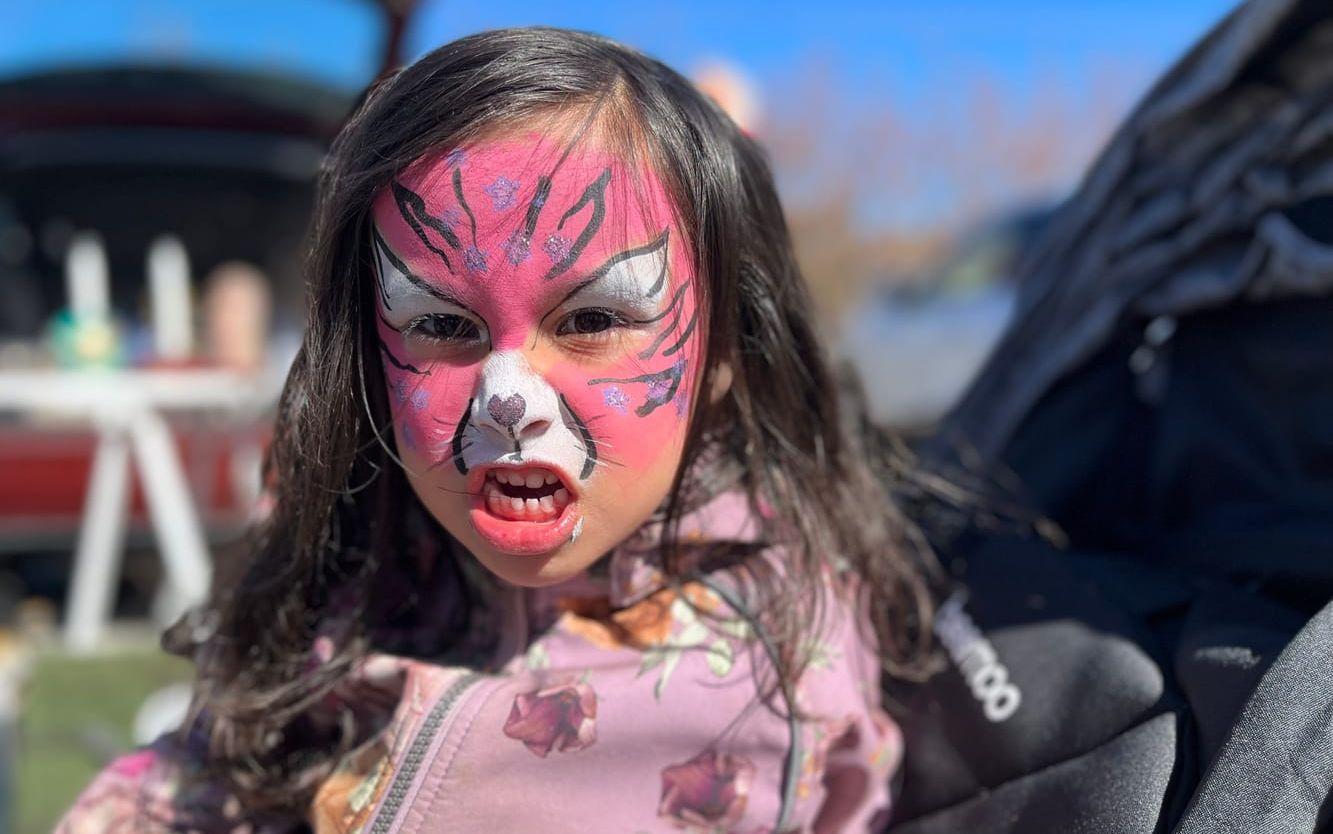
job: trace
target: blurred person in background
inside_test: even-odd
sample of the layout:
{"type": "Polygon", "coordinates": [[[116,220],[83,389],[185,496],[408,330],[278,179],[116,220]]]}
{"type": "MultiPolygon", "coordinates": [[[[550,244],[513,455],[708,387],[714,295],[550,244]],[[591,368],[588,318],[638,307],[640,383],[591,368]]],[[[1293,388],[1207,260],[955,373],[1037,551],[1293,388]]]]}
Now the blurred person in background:
{"type": "Polygon", "coordinates": [[[251,264],[235,261],[222,264],[215,268],[206,279],[202,306],[208,360],[213,364],[245,374],[254,374],[263,369],[267,356],[272,305],[270,283],[260,270],[251,264]]]}

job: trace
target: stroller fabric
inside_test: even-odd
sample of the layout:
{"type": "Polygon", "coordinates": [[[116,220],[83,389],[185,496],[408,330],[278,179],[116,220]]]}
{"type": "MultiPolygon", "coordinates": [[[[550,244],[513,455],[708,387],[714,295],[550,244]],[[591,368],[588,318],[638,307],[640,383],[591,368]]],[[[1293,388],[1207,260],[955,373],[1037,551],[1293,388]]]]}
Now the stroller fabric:
{"type": "Polygon", "coordinates": [[[1313,832],[1327,828],[1333,774],[1333,502],[1333,59],[1333,7],[1323,0],[1255,0],[1237,9],[1166,75],[1124,125],[1024,263],[1016,319],[971,388],[924,451],[927,463],[945,472],[978,471],[1007,486],[1002,501],[1018,500],[1059,528],[1057,538],[958,524],[925,525],[945,568],[959,583],[936,626],[949,668],[923,684],[889,685],[908,751],[893,832],[1180,832],[1313,832]]]}

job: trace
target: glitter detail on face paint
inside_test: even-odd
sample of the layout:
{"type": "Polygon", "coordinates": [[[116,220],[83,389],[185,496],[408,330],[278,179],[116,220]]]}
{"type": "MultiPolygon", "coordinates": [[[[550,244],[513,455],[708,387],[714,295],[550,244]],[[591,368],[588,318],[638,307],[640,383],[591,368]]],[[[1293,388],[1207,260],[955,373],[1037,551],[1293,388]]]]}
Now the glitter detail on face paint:
{"type": "Polygon", "coordinates": [[[487,412],[498,424],[506,428],[513,428],[524,416],[527,405],[524,397],[520,394],[514,393],[502,399],[496,395],[492,395],[487,403],[487,412]]]}
{"type": "Polygon", "coordinates": [[[682,390],[678,392],[675,401],[675,406],[677,417],[684,418],[688,412],[688,407],[689,399],[687,394],[682,390]]]}
{"type": "Polygon", "coordinates": [[[543,245],[543,250],[554,264],[563,261],[568,255],[572,246],[572,241],[563,235],[553,233],[548,237],[543,245]]]}
{"type": "Polygon", "coordinates": [[[398,426],[399,435],[404,446],[411,449],[419,448],[416,426],[410,422],[400,422],[398,426]]]}
{"type": "Polygon", "coordinates": [[[628,378],[605,377],[588,380],[587,384],[592,386],[610,383],[621,384],[645,384],[647,393],[644,403],[634,410],[639,417],[647,417],[659,408],[672,400],[679,388],[684,375],[685,364],[683,360],[678,360],[675,364],[664,370],[628,378]]]}
{"type": "Polygon", "coordinates": [[[475,246],[471,246],[466,249],[464,255],[464,262],[466,267],[473,272],[484,272],[487,268],[487,263],[485,253],[475,246]]]}
{"type": "Polygon", "coordinates": [[[620,387],[612,385],[606,388],[603,393],[604,401],[606,405],[622,414],[627,413],[627,409],[629,402],[629,397],[620,387]]]}
{"type": "Polygon", "coordinates": [[[659,378],[650,383],[647,390],[647,398],[650,400],[659,400],[664,399],[671,386],[671,380],[664,378],[659,378]]]}
{"type": "Polygon", "coordinates": [[[526,261],[530,254],[530,246],[527,238],[522,230],[517,230],[500,245],[511,264],[517,266],[526,261]]]}
{"type": "Polygon", "coordinates": [[[417,388],[411,395],[410,400],[412,408],[419,411],[428,408],[430,401],[429,392],[423,388],[417,388]]]}
{"type": "Polygon", "coordinates": [[[520,187],[520,183],[501,175],[490,185],[483,189],[484,193],[491,197],[494,211],[502,211],[508,209],[514,204],[516,193],[520,187]]]}

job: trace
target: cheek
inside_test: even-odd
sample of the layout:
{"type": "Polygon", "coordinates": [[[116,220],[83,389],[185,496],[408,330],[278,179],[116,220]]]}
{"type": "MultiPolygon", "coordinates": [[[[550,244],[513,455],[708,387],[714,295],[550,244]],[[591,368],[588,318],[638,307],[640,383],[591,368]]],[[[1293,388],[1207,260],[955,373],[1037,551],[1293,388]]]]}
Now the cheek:
{"type": "Polygon", "coordinates": [[[383,365],[390,408],[402,452],[426,459],[432,464],[452,458],[454,435],[468,408],[478,373],[478,365],[457,366],[441,363],[415,365],[401,359],[401,352],[393,349],[392,342],[386,339],[382,351],[383,365]]]}
{"type": "Polygon", "coordinates": [[[664,454],[672,451],[683,436],[693,395],[693,376],[687,360],[646,363],[629,358],[622,362],[590,368],[572,365],[552,368],[547,376],[586,424],[597,446],[599,457],[613,465],[602,471],[618,475],[632,476],[647,469],[664,454]]]}

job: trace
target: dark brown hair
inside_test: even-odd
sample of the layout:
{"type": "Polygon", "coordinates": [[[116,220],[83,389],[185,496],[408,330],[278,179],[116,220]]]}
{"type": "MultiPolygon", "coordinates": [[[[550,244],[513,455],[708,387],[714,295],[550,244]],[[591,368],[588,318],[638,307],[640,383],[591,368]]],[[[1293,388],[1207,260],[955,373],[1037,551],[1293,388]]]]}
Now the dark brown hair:
{"type": "MultiPolygon", "coordinates": [[[[418,158],[541,116],[583,114],[585,128],[626,147],[643,148],[670,192],[695,256],[701,309],[706,311],[705,354],[696,391],[709,392],[721,367],[734,375],[719,401],[696,397],[680,472],[663,513],[670,532],[704,479],[742,487],[771,521],[770,540],[783,542],[788,558],[781,581],[765,583],[763,621],[775,645],[778,677],[789,682],[800,670],[799,644],[816,616],[818,589],[833,575],[852,576],[865,598],[888,673],[909,675],[921,667],[928,638],[929,595],[922,567],[876,470],[882,449],[867,436],[858,414],[846,414],[813,327],[810,300],[799,271],[769,167],[759,146],[678,73],[639,53],[598,36],[532,27],[464,37],[433,52],[375,87],[337,138],[322,176],[307,269],[309,308],[305,340],[285,385],[268,467],[275,504],[246,563],[219,579],[210,610],[211,632],[199,651],[198,709],[210,768],[253,811],[301,811],[337,759],[366,735],[351,715],[329,727],[312,722],[306,714],[373,644],[373,630],[388,609],[403,617],[402,605],[388,605],[377,579],[413,555],[404,542],[405,516],[420,509],[381,432],[389,412],[371,335],[370,272],[365,268],[371,198],[418,158]],[[353,628],[340,638],[332,661],[312,671],[308,661],[316,628],[335,594],[352,588],[353,628]]],[[[465,630],[472,602],[461,572],[465,555],[436,527],[439,555],[456,589],[449,600],[459,633],[465,630]]],[[[669,533],[662,543],[668,573],[679,569],[678,554],[669,533]]]]}

